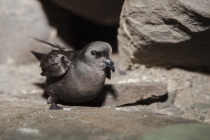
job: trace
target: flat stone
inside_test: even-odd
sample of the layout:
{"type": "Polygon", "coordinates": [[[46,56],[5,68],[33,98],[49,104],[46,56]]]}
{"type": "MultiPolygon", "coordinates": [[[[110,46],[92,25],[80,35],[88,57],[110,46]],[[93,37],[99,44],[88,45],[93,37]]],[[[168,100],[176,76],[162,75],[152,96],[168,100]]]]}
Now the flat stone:
{"type": "Polygon", "coordinates": [[[151,130],[152,129],[170,125],[179,124],[198,123],[198,122],[180,118],[172,117],[166,115],[162,115],[148,111],[144,109],[137,111],[128,110],[123,107],[113,108],[97,107],[93,107],[63,106],[65,110],[54,111],[48,110],[48,105],[43,102],[39,101],[28,101],[28,100],[12,98],[1,93],[0,102],[0,110],[1,114],[0,121],[0,134],[2,140],[15,139],[19,140],[32,139],[50,139],[54,140],[59,139],[76,139],[80,140],[85,139],[91,140],[106,139],[126,139],[124,140],[133,139],[138,139],[142,134],[151,130]]]}
{"type": "Polygon", "coordinates": [[[105,85],[104,89],[102,95],[106,94],[107,96],[103,104],[105,106],[121,106],[132,105],[136,105],[140,104],[147,105],[151,104],[155,102],[162,102],[167,100],[167,86],[168,85],[159,83],[151,82],[136,82],[134,83],[115,84],[109,85],[105,85]]]}

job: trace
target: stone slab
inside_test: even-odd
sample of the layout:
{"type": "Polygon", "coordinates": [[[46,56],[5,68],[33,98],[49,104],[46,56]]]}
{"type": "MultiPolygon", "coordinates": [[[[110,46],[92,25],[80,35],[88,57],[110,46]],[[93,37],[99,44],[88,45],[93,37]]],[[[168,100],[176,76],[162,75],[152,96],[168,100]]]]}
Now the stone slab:
{"type": "MultiPolygon", "coordinates": [[[[105,85],[103,92],[105,92],[106,98],[103,104],[105,106],[117,106],[136,105],[140,104],[144,105],[148,105],[151,104],[155,102],[162,102],[168,99],[167,90],[167,86],[168,85],[159,83],[151,82],[137,82],[135,83],[129,83],[119,84],[105,85]]],[[[101,94],[104,95],[104,93],[101,94]]]]}
{"type": "Polygon", "coordinates": [[[80,140],[84,139],[91,140],[101,140],[108,139],[117,140],[121,139],[125,140],[134,139],[138,139],[142,134],[151,130],[155,128],[159,128],[165,126],[179,124],[198,123],[198,122],[180,118],[164,115],[153,113],[144,109],[140,109],[139,111],[134,111],[127,109],[124,107],[111,108],[101,107],[94,107],[64,106],[64,110],[54,111],[48,110],[48,105],[42,102],[38,101],[30,101],[22,99],[15,99],[7,96],[3,94],[0,99],[0,110],[1,114],[0,119],[0,134],[2,140],[10,140],[14,139],[19,140],[24,140],[29,139],[33,140],[37,139],[41,140],[48,139],[54,140],[63,139],[73,139],[80,140]]]}

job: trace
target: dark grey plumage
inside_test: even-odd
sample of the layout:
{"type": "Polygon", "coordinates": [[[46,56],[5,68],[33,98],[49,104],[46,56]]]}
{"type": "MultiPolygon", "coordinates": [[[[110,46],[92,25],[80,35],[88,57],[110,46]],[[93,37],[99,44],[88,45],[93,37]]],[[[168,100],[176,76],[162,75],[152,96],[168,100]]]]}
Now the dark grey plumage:
{"type": "Polygon", "coordinates": [[[47,76],[46,85],[46,91],[49,95],[48,102],[51,106],[50,109],[63,109],[56,105],[57,101],[61,99],[68,102],[76,103],[85,102],[93,99],[99,95],[104,85],[106,77],[109,79],[111,78],[111,69],[114,73],[115,70],[114,63],[111,59],[112,48],[108,43],[99,41],[93,42],[84,47],[81,51],[74,51],[66,50],[57,45],[54,45],[44,41],[37,39],[35,39],[52,46],[59,49],[58,50],[54,50],[47,54],[38,53],[33,51],[32,52],[36,57],[36,58],[40,60],[40,66],[42,70],[41,76],[47,76]]]}

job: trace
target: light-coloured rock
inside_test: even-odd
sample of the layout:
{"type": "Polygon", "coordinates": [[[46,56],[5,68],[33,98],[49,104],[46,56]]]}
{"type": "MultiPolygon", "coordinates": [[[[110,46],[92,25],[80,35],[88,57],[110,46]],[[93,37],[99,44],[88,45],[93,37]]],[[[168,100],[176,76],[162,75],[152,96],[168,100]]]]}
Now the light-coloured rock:
{"type": "Polygon", "coordinates": [[[210,108],[208,107],[210,103],[210,83],[210,76],[206,74],[189,71],[176,68],[175,68],[168,70],[164,68],[146,68],[146,67],[142,65],[137,69],[130,71],[128,71],[126,76],[125,77],[121,77],[121,79],[127,79],[124,81],[128,81],[128,79],[133,79],[133,82],[137,81],[140,82],[155,82],[164,83],[168,85],[167,87],[169,94],[168,92],[169,97],[167,101],[162,103],[158,103],[157,107],[156,112],[169,115],[176,116],[193,119],[203,122],[209,123],[210,117],[210,108]]]}
{"type": "Polygon", "coordinates": [[[109,85],[105,85],[104,89],[102,92],[102,94],[106,95],[106,97],[103,104],[105,106],[118,106],[145,105],[149,105],[153,103],[159,102],[163,102],[167,100],[168,95],[166,94],[168,93],[167,86],[166,84],[163,84],[155,82],[144,82],[146,83],[140,82],[134,82],[134,83],[114,84],[109,85]]]}
{"type": "Polygon", "coordinates": [[[152,0],[125,0],[121,15],[119,33],[118,37],[119,51],[121,56],[120,63],[121,61],[120,68],[123,70],[130,69],[134,71],[127,72],[129,78],[134,77],[137,82],[162,82],[168,84],[169,97],[168,102],[158,104],[157,108],[157,112],[174,116],[178,116],[188,118],[195,119],[200,121],[209,123],[209,119],[210,109],[208,108],[210,96],[209,87],[210,78],[208,70],[210,70],[210,38],[210,1],[206,0],[197,1],[195,0],[162,0],[158,1],[152,0]],[[173,68],[171,69],[166,69],[161,67],[173,68]]]}
{"type": "Polygon", "coordinates": [[[50,140],[68,139],[85,140],[83,139],[92,140],[105,140],[109,139],[116,140],[131,140],[129,139],[137,140],[142,134],[151,130],[151,129],[158,128],[170,125],[181,124],[198,123],[198,122],[190,120],[153,113],[144,109],[141,109],[137,111],[128,110],[123,110],[123,108],[116,108],[86,107],[70,106],[72,107],[65,106],[64,110],[56,111],[48,110],[48,106],[46,103],[38,101],[34,101],[15,99],[11,97],[6,97],[0,94],[0,110],[1,114],[0,119],[0,130],[1,140],[11,140],[15,139],[20,140],[25,140],[30,139],[34,140],[38,139],[41,140],[52,139],[50,140]]]}
{"type": "Polygon", "coordinates": [[[118,36],[119,51],[122,58],[121,64],[121,68],[125,70],[130,68],[134,63],[140,64],[144,64],[148,66],[156,65],[168,67],[169,66],[188,67],[199,67],[210,68],[210,56],[209,58],[210,50],[210,38],[209,40],[210,32],[210,0],[203,0],[199,1],[195,0],[158,0],[160,1],[152,0],[125,0],[122,10],[120,21],[119,35],[118,36]]]}
{"type": "Polygon", "coordinates": [[[17,0],[19,1],[13,0],[1,0],[0,3],[0,45],[1,43],[0,52],[0,63],[15,64],[20,63],[24,63],[29,62],[36,59],[31,55],[30,51],[33,50],[44,50],[47,48],[43,47],[37,47],[39,46],[43,46],[29,37],[33,36],[31,37],[36,37],[42,39],[47,39],[50,33],[51,29],[49,25],[45,15],[39,2],[40,1],[28,0],[17,0]]]}

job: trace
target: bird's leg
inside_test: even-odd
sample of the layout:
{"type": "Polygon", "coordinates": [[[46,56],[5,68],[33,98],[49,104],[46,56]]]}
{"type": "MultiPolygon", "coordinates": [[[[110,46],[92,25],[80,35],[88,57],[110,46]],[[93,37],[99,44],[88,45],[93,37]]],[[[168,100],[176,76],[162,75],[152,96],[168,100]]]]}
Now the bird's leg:
{"type": "Polygon", "coordinates": [[[53,102],[57,102],[57,99],[53,97],[48,97],[47,104],[52,104],[53,102]]]}
{"type": "Polygon", "coordinates": [[[47,104],[51,104],[50,108],[48,109],[53,110],[61,110],[64,109],[56,104],[56,103],[58,100],[59,99],[55,96],[56,95],[50,92],[48,92],[49,96],[48,101],[47,99],[47,104]]]}

